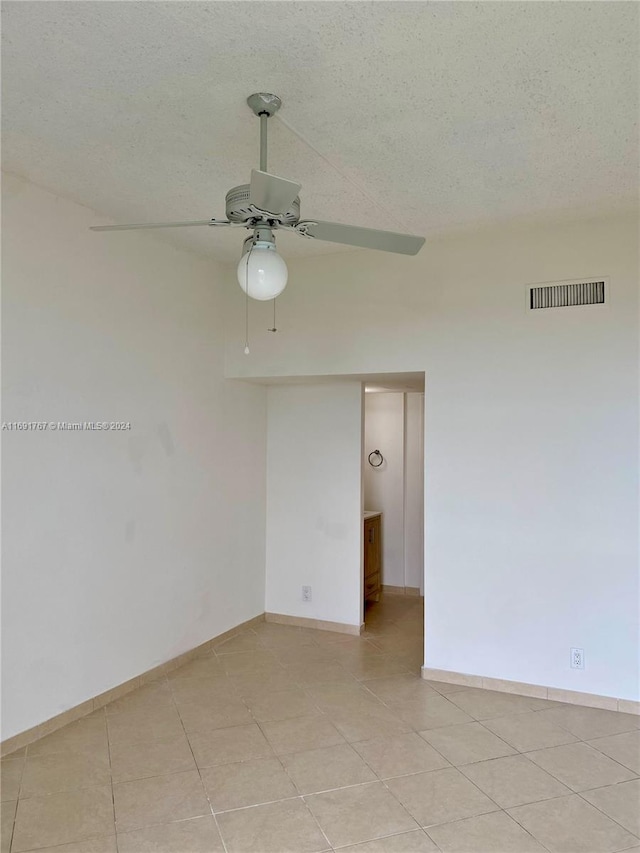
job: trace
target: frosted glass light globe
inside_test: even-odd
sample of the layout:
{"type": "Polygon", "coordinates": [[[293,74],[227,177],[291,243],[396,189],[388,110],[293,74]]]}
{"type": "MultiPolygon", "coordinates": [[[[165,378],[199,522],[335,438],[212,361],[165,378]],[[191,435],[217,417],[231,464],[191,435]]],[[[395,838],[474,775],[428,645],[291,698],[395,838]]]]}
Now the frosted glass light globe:
{"type": "Polygon", "coordinates": [[[242,289],[246,294],[248,286],[248,295],[252,298],[263,301],[274,299],[283,291],[287,283],[288,271],[285,261],[276,251],[275,244],[258,240],[251,251],[244,254],[239,263],[237,269],[238,281],[242,289]]]}

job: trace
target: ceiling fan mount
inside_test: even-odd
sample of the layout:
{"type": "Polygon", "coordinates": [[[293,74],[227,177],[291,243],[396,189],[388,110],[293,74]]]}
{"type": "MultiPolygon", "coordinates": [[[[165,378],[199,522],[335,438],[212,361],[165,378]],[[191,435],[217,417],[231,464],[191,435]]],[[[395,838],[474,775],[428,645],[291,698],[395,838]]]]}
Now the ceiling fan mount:
{"type": "Polygon", "coordinates": [[[281,99],[276,95],[268,93],[254,93],[247,98],[247,103],[257,117],[264,115],[270,117],[277,113],[282,104],[281,99]]]}
{"type": "MultiPolygon", "coordinates": [[[[271,174],[267,170],[267,127],[269,118],[277,113],[283,103],[278,96],[270,93],[254,93],[247,98],[247,104],[260,121],[260,167],[252,170],[250,183],[234,187],[226,193],[226,219],[219,219],[141,224],[94,226],[91,230],[106,231],[200,226],[219,227],[242,227],[254,233],[244,241],[239,279],[242,289],[248,288],[248,282],[243,280],[248,261],[244,264],[244,257],[251,247],[275,249],[274,230],[283,229],[307,238],[415,256],[423,245],[424,238],[411,235],[309,219],[300,221],[300,184],[271,174]]],[[[276,263],[269,254],[271,264],[276,263]]]]}

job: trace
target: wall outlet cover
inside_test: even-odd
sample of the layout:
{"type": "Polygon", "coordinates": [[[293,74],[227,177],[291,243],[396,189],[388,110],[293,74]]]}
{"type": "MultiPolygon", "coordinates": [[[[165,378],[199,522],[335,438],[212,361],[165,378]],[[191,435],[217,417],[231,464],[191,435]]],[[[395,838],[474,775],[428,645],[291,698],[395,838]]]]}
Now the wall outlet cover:
{"type": "Polygon", "coordinates": [[[302,601],[312,601],[312,590],[311,586],[302,586],[302,601]]]}
{"type": "Polygon", "coordinates": [[[578,669],[584,669],[584,650],[579,648],[571,648],[571,658],[570,662],[571,668],[578,669]]]}

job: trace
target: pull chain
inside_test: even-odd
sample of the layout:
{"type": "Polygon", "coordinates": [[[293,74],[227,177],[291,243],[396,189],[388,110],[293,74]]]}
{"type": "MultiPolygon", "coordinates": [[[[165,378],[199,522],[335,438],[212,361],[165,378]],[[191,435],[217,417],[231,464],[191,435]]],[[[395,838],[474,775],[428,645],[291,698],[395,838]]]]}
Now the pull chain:
{"type": "Polygon", "coordinates": [[[249,342],[249,264],[251,253],[253,249],[253,244],[249,251],[247,261],[245,268],[245,342],[244,355],[250,355],[249,342]]]}
{"type": "Polygon", "coordinates": [[[273,328],[269,328],[268,331],[273,332],[277,332],[276,323],[276,300],[274,297],[273,302],[273,328]]]}

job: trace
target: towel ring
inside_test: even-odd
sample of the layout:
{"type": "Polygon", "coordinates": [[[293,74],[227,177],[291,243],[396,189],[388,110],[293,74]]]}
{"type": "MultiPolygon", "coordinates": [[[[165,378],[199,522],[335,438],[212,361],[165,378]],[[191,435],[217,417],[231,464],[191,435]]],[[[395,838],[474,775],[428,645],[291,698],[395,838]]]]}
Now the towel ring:
{"type": "Polygon", "coordinates": [[[381,466],[384,462],[384,458],[380,451],[377,449],[370,453],[368,457],[368,461],[371,467],[377,468],[381,466]],[[376,456],[380,460],[376,463],[372,462],[372,457],[376,456]]]}

